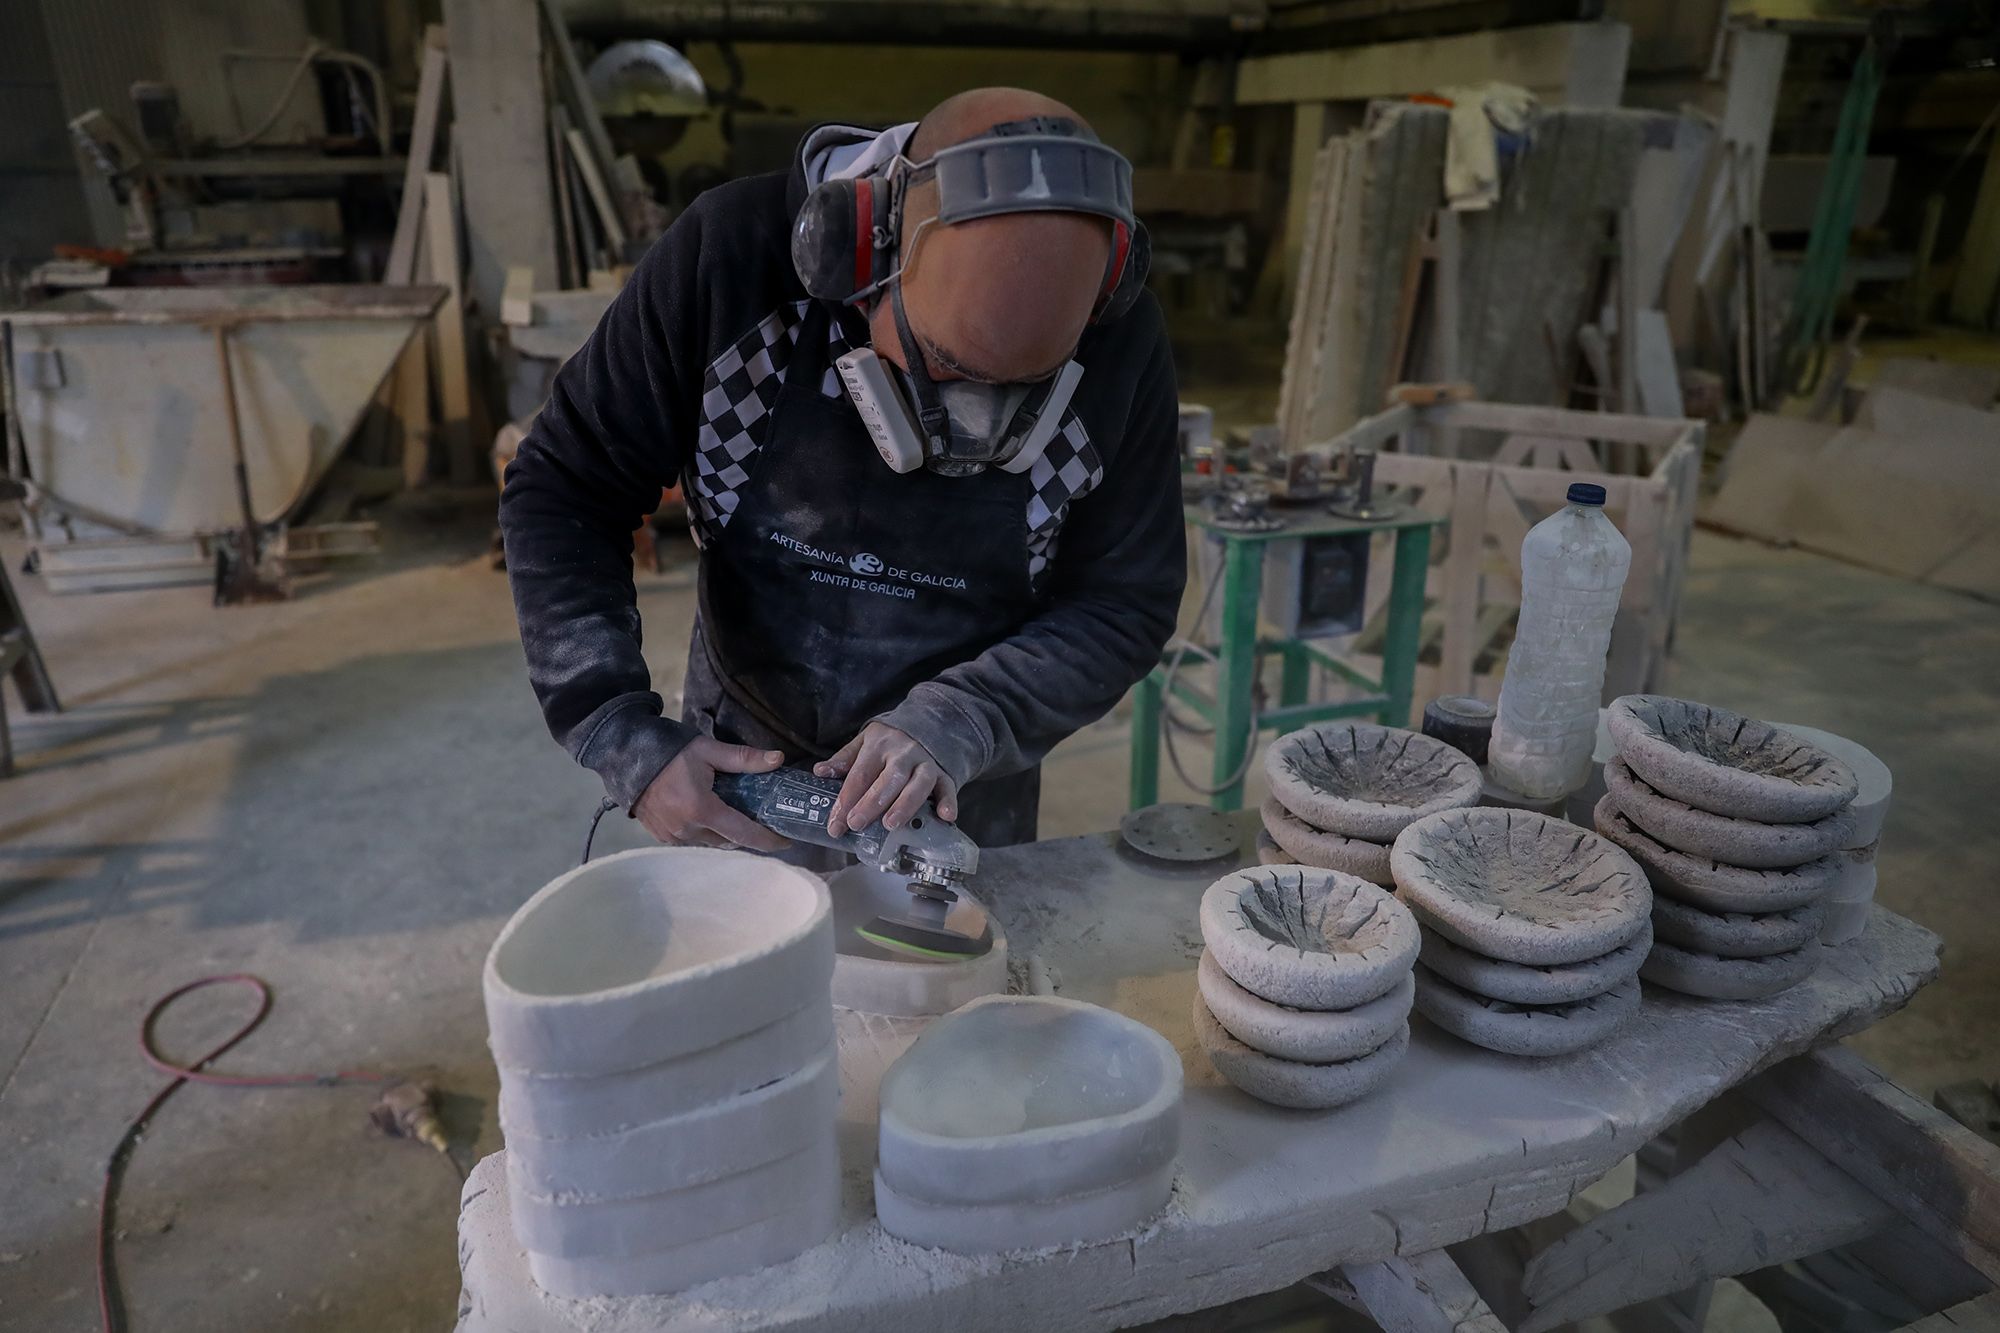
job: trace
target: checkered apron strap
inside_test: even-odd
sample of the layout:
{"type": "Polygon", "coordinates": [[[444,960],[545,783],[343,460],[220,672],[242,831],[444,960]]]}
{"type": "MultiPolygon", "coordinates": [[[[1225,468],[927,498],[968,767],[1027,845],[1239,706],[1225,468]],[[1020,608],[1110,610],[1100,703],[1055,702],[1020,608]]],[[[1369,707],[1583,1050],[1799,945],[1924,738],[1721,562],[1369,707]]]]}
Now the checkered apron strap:
{"type": "Polygon", "coordinates": [[[772,413],[803,328],[806,302],[796,302],[774,310],[728,347],[705,369],[695,452],[684,478],[684,490],[693,513],[696,535],[706,544],[725,528],[738,505],[741,489],[748,480],[750,463],[764,442],[772,413]]]}
{"type": "Polygon", "coordinates": [[[1104,475],[1102,463],[1079,417],[1069,410],[1042,457],[1030,469],[1031,492],[1027,510],[1029,576],[1038,585],[1053,560],[1059,531],[1073,503],[1101,485],[1104,475]]]}

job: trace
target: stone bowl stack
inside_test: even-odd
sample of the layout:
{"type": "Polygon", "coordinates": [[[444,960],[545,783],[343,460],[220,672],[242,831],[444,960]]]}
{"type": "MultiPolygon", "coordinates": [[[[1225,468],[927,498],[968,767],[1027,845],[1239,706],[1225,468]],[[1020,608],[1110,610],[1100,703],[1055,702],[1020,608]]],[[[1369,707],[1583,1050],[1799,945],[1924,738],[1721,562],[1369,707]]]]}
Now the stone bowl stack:
{"type": "Polygon", "coordinates": [[[1276,739],[1265,752],[1265,768],[1272,795],[1260,807],[1265,832],[1259,841],[1259,858],[1266,864],[1297,864],[1343,872],[1385,887],[1394,885],[1389,865],[1389,846],[1411,822],[1438,811],[1475,805],[1481,793],[1481,770],[1470,758],[1440,740],[1410,730],[1353,722],[1330,722],[1289,733],[1276,739]]]}
{"type": "Polygon", "coordinates": [[[1640,1006],[1639,972],[1651,945],[1652,893],[1638,864],[1610,841],[1561,820],[1530,811],[1488,807],[1439,813],[1413,823],[1397,838],[1391,859],[1399,894],[1422,928],[1415,1007],[1437,1026],[1471,1043],[1511,1056],[1553,1056],[1582,1050],[1606,1038],[1640,1006]]]}
{"type": "Polygon", "coordinates": [[[819,877],[775,861],[735,851],[655,847],[603,857],[558,878],[529,899],[503,929],[486,960],[483,980],[491,1047],[498,1069],[513,1224],[535,1282],[553,1295],[576,1298],[664,1293],[791,1258],[828,1237],[839,1219],[840,1174],[835,1127],[838,1075],[829,987],[834,958],[829,894],[819,877]]]}
{"type": "Polygon", "coordinates": [[[1383,889],[1349,873],[1297,865],[1279,865],[1234,872],[1208,888],[1200,905],[1200,925],[1206,947],[1200,960],[1192,1023],[1198,1040],[1218,1073],[1245,1093],[1274,1105],[1295,1109],[1329,1109],[1354,1101],[1380,1085],[1408,1049],[1408,1015],[1415,995],[1411,971],[1418,949],[1417,926],[1407,910],[1383,889]]]}
{"type": "Polygon", "coordinates": [[[1607,721],[1619,753],[1605,767],[1607,792],[1594,811],[1595,827],[1639,862],[1655,889],[1654,946],[1641,974],[1649,982],[1693,996],[1737,1001],[1770,997],[1806,979],[1818,963],[1825,900],[1844,868],[1838,851],[1852,839],[1850,808],[1858,788],[1853,769],[1825,749],[1781,728],[1719,708],[1664,696],[1630,694],[1612,702],[1607,721]]]}

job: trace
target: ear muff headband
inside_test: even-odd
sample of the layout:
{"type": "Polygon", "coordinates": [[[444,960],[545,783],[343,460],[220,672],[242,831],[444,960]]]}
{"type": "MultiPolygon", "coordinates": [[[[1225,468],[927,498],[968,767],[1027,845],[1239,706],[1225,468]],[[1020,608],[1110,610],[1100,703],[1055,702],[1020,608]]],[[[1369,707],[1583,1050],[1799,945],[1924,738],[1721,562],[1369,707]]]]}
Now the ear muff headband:
{"type": "Polygon", "coordinates": [[[853,291],[864,291],[873,285],[873,234],[875,179],[863,177],[855,181],[853,260],[853,291]]]}
{"type": "Polygon", "coordinates": [[[1150,259],[1149,237],[1131,212],[1131,164],[1074,123],[1038,120],[998,125],[989,135],[944,149],[922,164],[900,159],[883,175],[825,181],[806,197],[791,239],[794,264],[808,293],[818,299],[854,304],[873,295],[900,271],[897,232],[902,200],[913,181],[933,179],[938,187],[937,222],[941,225],[1011,213],[1054,211],[1100,216],[1113,223],[1112,249],[1091,318],[1093,324],[1115,319],[1128,310],[1143,287],[1150,259]]]}

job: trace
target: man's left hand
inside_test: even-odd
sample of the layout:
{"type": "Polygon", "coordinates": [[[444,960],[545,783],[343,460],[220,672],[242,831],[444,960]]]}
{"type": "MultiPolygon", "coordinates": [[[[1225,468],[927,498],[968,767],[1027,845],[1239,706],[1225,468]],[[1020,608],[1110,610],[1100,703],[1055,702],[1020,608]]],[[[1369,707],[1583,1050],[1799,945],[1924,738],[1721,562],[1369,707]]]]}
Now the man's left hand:
{"type": "Polygon", "coordinates": [[[934,800],[938,816],[948,821],[956,821],[956,784],[922,745],[906,733],[881,721],[873,721],[855,738],[828,760],[815,765],[815,774],[824,777],[845,778],[828,819],[828,832],[838,838],[852,828],[866,828],[880,817],[887,828],[901,828],[929,800],[934,800]]]}

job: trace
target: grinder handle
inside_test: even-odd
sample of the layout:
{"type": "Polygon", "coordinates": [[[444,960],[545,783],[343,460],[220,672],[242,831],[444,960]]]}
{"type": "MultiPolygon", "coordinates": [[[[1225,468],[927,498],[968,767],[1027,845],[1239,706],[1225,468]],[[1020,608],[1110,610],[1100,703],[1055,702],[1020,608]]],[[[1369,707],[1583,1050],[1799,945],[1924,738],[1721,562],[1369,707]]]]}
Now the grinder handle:
{"type": "Polygon", "coordinates": [[[726,804],[792,841],[842,849],[865,856],[880,847],[882,831],[879,822],[867,829],[852,830],[837,839],[827,831],[826,823],[842,783],[836,779],[822,779],[801,768],[785,768],[761,773],[717,773],[714,784],[715,793],[726,804]]]}

